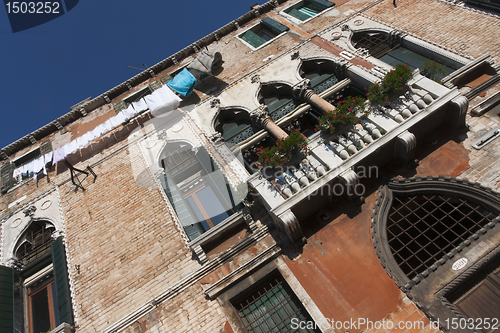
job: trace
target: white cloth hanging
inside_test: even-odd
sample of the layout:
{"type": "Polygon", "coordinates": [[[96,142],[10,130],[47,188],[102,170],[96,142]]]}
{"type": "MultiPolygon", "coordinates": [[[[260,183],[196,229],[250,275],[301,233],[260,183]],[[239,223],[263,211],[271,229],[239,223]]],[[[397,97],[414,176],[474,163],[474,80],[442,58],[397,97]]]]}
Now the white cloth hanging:
{"type": "Polygon", "coordinates": [[[54,165],[58,163],[60,161],[64,160],[66,156],[65,151],[65,147],[63,146],[54,151],[54,157],[53,155],[52,165],[54,165]]]}
{"type": "Polygon", "coordinates": [[[87,133],[85,133],[85,134],[81,136],[76,139],[77,148],[79,149],[83,149],[89,142],[90,141],[87,133]]]}
{"type": "Polygon", "coordinates": [[[101,128],[102,132],[101,135],[106,133],[112,129],[113,127],[109,119],[107,120],[102,124],[98,126],[102,126],[101,128]]]}
{"type": "Polygon", "coordinates": [[[21,178],[23,173],[23,166],[21,166],[17,168],[13,171],[13,178],[17,179],[19,182],[21,178]]]}
{"type": "Polygon", "coordinates": [[[115,116],[109,119],[110,122],[113,127],[116,127],[120,125],[126,120],[125,115],[121,112],[115,116]]]}
{"type": "Polygon", "coordinates": [[[44,155],[44,165],[46,165],[50,163],[52,163],[53,157],[54,152],[52,151],[44,155]]]}
{"type": "Polygon", "coordinates": [[[23,166],[23,175],[24,175],[28,176],[34,172],[34,161],[31,161],[23,166]]]}
{"type": "Polygon", "coordinates": [[[131,103],[137,113],[144,110],[148,109],[148,105],[147,104],[143,98],[142,97],[139,101],[131,103]]]}
{"type": "Polygon", "coordinates": [[[158,117],[163,115],[170,111],[174,110],[179,106],[182,99],[177,96],[166,84],[159,89],[153,92],[152,94],[145,97],[146,102],[150,111],[153,116],[158,117]]]}
{"type": "Polygon", "coordinates": [[[120,112],[123,113],[125,115],[126,119],[129,119],[135,116],[136,112],[132,105],[130,105],[124,110],[120,112]]]}
{"type": "Polygon", "coordinates": [[[69,143],[65,145],[64,146],[64,152],[67,157],[69,155],[78,149],[76,140],[74,140],[69,143]]]}
{"type": "Polygon", "coordinates": [[[101,130],[102,128],[99,126],[98,125],[95,129],[90,132],[89,139],[92,140],[99,138],[102,134],[103,134],[101,130]]]}

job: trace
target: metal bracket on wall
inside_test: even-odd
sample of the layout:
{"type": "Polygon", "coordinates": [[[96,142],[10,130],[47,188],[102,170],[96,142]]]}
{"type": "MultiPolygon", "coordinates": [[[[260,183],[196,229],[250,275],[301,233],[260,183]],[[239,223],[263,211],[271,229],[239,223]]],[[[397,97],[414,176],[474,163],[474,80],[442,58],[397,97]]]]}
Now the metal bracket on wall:
{"type": "Polygon", "coordinates": [[[97,176],[97,175],[92,169],[89,165],[87,168],[83,170],[78,169],[76,168],[70,163],[66,160],[64,162],[70,171],[72,184],[75,186],[75,193],[80,187],[84,192],[85,190],[86,189],[82,186],[82,182],[91,174],[94,178],[93,183],[95,183],[97,176]],[[77,174],[75,173],[78,172],[82,174],[85,174],[85,177],[81,180],[79,179],[77,174]]]}

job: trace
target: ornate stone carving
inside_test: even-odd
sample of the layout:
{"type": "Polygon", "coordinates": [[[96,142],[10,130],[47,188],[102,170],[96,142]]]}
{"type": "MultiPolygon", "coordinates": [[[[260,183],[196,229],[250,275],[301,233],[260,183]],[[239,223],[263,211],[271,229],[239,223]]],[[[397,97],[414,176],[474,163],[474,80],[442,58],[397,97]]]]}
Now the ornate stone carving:
{"type": "Polygon", "coordinates": [[[37,209],[35,206],[32,205],[30,206],[24,210],[23,211],[24,215],[25,213],[25,217],[30,217],[31,219],[33,218],[35,213],[37,209]]]}
{"type": "Polygon", "coordinates": [[[132,90],[132,86],[131,86],[130,82],[126,81],[128,82],[125,82],[126,85],[129,90],[132,90]]]}
{"type": "Polygon", "coordinates": [[[252,121],[256,126],[260,127],[264,127],[266,120],[270,119],[268,112],[267,106],[263,105],[261,105],[261,106],[254,110],[250,113],[250,117],[252,121]]]}
{"type": "Polygon", "coordinates": [[[104,101],[105,99],[106,103],[110,104],[108,103],[111,103],[111,101],[108,95],[105,95],[104,97],[104,101]]]}
{"type": "Polygon", "coordinates": [[[258,74],[256,74],[252,76],[251,79],[251,83],[260,83],[260,75],[258,74]]]}
{"type": "Polygon", "coordinates": [[[210,102],[211,109],[212,108],[219,108],[220,106],[220,99],[216,98],[213,98],[210,102]]]}
{"type": "Polygon", "coordinates": [[[51,235],[52,239],[56,240],[58,238],[64,235],[63,231],[61,230],[55,230],[51,235]]]}
{"type": "Polygon", "coordinates": [[[167,138],[167,131],[164,129],[157,132],[157,139],[161,141],[165,141],[167,138]]]}
{"type": "Polygon", "coordinates": [[[293,93],[295,98],[303,102],[310,102],[310,99],[313,94],[315,94],[311,87],[310,80],[306,79],[304,80],[293,87],[293,93]]]}
{"type": "Polygon", "coordinates": [[[85,109],[84,108],[80,108],[79,110],[82,115],[85,116],[87,115],[87,113],[85,109]]]}
{"type": "Polygon", "coordinates": [[[395,158],[401,161],[406,164],[411,163],[415,161],[416,139],[415,135],[407,130],[398,135],[396,139],[395,152],[394,154],[395,158]]]}
{"type": "Polygon", "coordinates": [[[23,266],[22,262],[15,258],[10,258],[7,264],[7,265],[12,268],[16,270],[16,271],[20,271],[24,268],[24,264],[23,266]]]}
{"type": "Polygon", "coordinates": [[[300,224],[297,218],[291,210],[288,210],[281,214],[277,217],[277,221],[280,225],[280,229],[284,231],[293,243],[297,246],[303,245],[306,241],[305,237],[304,237],[301,229],[300,224]]]}
{"type": "Polygon", "coordinates": [[[299,51],[294,52],[291,56],[291,60],[299,59],[300,56],[299,51]]]}
{"type": "Polygon", "coordinates": [[[345,171],[339,176],[340,182],[344,185],[346,189],[345,193],[348,198],[352,200],[358,199],[361,194],[358,194],[358,192],[356,188],[359,183],[359,178],[357,174],[351,169],[345,171]]]}
{"type": "Polygon", "coordinates": [[[246,223],[252,232],[258,231],[257,230],[258,228],[255,222],[250,214],[250,211],[248,207],[245,207],[242,211],[243,217],[246,223]]]}
{"type": "Polygon", "coordinates": [[[349,25],[348,24],[344,24],[341,26],[341,30],[344,31],[350,31],[351,29],[349,25]]]}
{"type": "Polygon", "coordinates": [[[449,111],[447,120],[450,127],[456,130],[463,130],[466,126],[466,115],[469,105],[469,101],[466,97],[462,95],[455,98],[451,101],[451,107],[449,111]]]}
{"type": "Polygon", "coordinates": [[[223,140],[222,135],[220,132],[215,132],[210,138],[211,141],[214,142],[219,142],[223,140]]]}

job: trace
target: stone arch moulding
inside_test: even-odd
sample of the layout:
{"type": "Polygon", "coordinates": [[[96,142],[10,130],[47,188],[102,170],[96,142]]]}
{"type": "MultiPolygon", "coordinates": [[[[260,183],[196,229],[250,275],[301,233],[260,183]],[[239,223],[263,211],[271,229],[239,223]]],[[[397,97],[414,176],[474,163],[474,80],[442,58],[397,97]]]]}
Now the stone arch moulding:
{"type": "Polygon", "coordinates": [[[490,189],[464,179],[460,179],[441,176],[430,176],[405,179],[395,178],[387,185],[380,188],[380,192],[372,214],[371,225],[372,238],[376,253],[388,274],[404,292],[408,292],[421,281],[426,278],[444,264],[457,253],[467,248],[470,244],[484,235],[500,221],[500,194],[495,192],[490,189]],[[394,200],[394,196],[430,195],[439,194],[444,196],[455,197],[475,203],[479,203],[497,216],[482,227],[464,241],[440,258],[436,258],[436,262],[430,267],[417,274],[411,280],[402,270],[393,255],[388,241],[387,230],[387,219],[394,200]]]}
{"type": "Polygon", "coordinates": [[[346,43],[351,52],[356,52],[358,49],[354,47],[352,40],[355,34],[358,33],[368,32],[377,33],[384,33],[388,35],[388,40],[390,37],[390,32],[395,29],[383,26],[379,26],[371,28],[353,28],[350,24],[349,36],[347,36],[347,43],[346,43]]]}
{"type": "Polygon", "coordinates": [[[338,62],[338,59],[328,56],[311,56],[313,57],[301,58],[295,69],[295,75],[298,80],[301,81],[304,79],[301,74],[301,69],[304,64],[305,63],[309,61],[328,61],[332,62],[335,66],[342,66],[342,64],[338,62]]]}
{"type": "MultiPolygon", "coordinates": [[[[191,146],[191,149],[197,149],[197,147],[201,146],[201,143],[195,143],[194,141],[187,138],[168,138],[162,142],[161,146],[156,154],[155,159],[155,166],[161,170],[162,169],[161,162],[161,158],[162,154],[165,150],[168,144],[177,143],[183,143],[191,146]]],[[[156,170],[152,170],[153,172],[156,170]]]]}
{"type": "Polygon", "coordinates": [[[274,81],[260,82],[259,81],[259,86],[256,91],[254,97],[254,102],[259,106],[264,104],[259,101],[263,98],[262,95],[263,89],[264,91],[267,89],[272,89],[273,86],[276,91],[289,88],[290,92],[290,95],[293,96],[293,88],[294,84],[290,82],[286,81],[276,80],[272,80],[274,81]],[[267,88],[267,87],[271,87],[272,88],[267,88]]]}
{"type": "Polygon", "coordinates": [[[250,117],[251,110],[247,107],[239,105],[232,105],[230,106],[218,106],[218,109],[211,120],[211,122],[210,129],[212,133],[209,134],[211,135],[215,135],[219,132],[216,129],[217,125],[218,126],[217,122],[219,117],[220,117],[222,112],[234,110],[237,111],[242,111],[247,112],[249,117],[250,117]]]}
{"type": "Polygon", "coordinates": [[[33,201],[22,206],[14,212],[2,224],[2,240],[1,244],[2,248],[0,261],[6,264],[14,257],[14,249],[21,236],[30,226],[32,221],[46,221],[52,224],[55,229],[54,233],[58,235],[64,235],[64,222],[58,194],[58,190],[51,190],[48,194],[44,195],[33,201]],[[50,205],[46,204],[50,201],[50,205]]]}

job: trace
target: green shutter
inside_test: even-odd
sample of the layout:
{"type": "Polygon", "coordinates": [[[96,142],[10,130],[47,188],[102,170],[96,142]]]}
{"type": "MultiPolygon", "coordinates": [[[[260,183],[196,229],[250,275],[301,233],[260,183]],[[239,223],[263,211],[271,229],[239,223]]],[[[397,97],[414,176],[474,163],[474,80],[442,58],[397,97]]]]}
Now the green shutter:
{"type": "Polygon", "coordinates": [[[280,34],[290,29],[286,26],[268,17],[265,17],[261,22],[264,26],[270,29],[278,34],[280,34]]]}
{"type": "Polygon", "coordinates": [[[161,83],[157,81],[153,81],[150,85],[149,83],[149,87],[151,91],[154,91],[162,87],[162,84],[161,83]]]}
{"type": "Polygon", "coordinates": [[[127,103],[123,100],[114,104],[114,109],[117,114],[121,111],[127,108],[128,107],[127,103]]]}
{"type": "Polygon", "coordinates": [[[13,170],[14,168],[12,162],[8,162],[2,166],[0,170],[0,190],[2,194],[6,193],[13,185],[13,170]]]}
{"type": "Polygon", "coordinates": [[[311,15],[306,14],[294,8],[288,13],[288,14],[302,21],[304,21],[312,17],[311,16],[311,15]]]}
{"type": "Polygon", "coordinates": [[[245,32],[241,37],[244,41],[248,43],[255,48],[256,48],[265,43],[266,43],[266,40],[254,33],[253,31],[249,30],[245,32]]]}
{"type": "Polygon", "coordinates": [[[325,0],[306,0],[305,2],[306,6],[309,6],[313,8],[311,9],[317,9],[315,10],[321,11],[325,10],[327,8],[331,7],[335,5],[335,3],[325,0]]]}
{"type": "Polygon", "coordinates": [[[165,75],[160,78],[160,81],[164,84],[165,84],[170,81],[174,79],[173,78],[172,75],[168,74],[165,75]]]}
{"type": "Polygon", "coordinates": [[[0,266],[0,332],[13,332],[14,328],[13,326],[14,320],[14,270],[11,268],[3,266],[0,266]]]}
{"type": "Polygon", "coordinates": [[[52,151],[53,150],[52,147],[51,140],[49,140],[41,144],[40,149],[40,155],[43,156],[48,153],[52,151]]]}
{"type": "Polygon", "coordinates": [[[65,251],[62,237],[58,237],[52,244],[52,256],[54,275],[56,290],[57,304],[60,324],[64,322],[73,325],[73,315],[69,285],[69,281],[65,251]]]}

